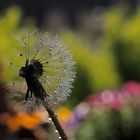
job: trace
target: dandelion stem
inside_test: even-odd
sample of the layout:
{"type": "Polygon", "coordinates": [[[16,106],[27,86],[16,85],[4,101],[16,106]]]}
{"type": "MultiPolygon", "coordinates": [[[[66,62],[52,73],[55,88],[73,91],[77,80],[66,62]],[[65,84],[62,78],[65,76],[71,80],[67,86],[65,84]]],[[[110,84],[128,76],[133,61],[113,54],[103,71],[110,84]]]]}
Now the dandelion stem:
{"type": "Polygon", "coordinates": [[[58,131],[60,136],[62,140],[67,140],[67,136],[60,123],[57,116],[53,110],[48,104],[44,103],[43,104],[44,106],[47,111],[55,126],[58,131]]]}

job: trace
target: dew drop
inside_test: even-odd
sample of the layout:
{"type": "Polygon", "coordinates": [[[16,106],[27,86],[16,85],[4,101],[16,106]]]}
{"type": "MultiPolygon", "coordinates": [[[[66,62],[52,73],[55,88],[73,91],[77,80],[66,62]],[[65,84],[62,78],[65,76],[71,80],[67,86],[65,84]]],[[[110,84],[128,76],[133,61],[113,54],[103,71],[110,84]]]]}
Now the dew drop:
{"type": "Polygon", "coordinates": [[[49,117],[48,120],[51,121],[53,120],[49,117]]]}
{"type": "Polygon", "coordinates": [[[58,103],[54,102],[55,105],[58,103]]]}
{"type": "Polygon", "coordinates": [[[60,135],[58,138],[61,139],[60,135]]]}
{"type": "Polygon", "coordinates": [[[40,43],[40,47],[43,47],[43,43],[40,43]]]}
{"type": "Polygon", "coordinates": [[[58,130],[55,130],[56,133],[58,133],[58,130]]]}
{"type": "Polygon", "coordinates": [[[62,82],[60,82],[59,84],[61,87],[62,83],[62,82]]]}
{"type": "Polygon", "coordinates": [[[17,93],[17,96],[20,97],[21,95],[17,93]]]}
{"type": "Polygon", "coordinates": [[[50,47],[50,50],[54,49],[52,48],[54,47],[50,47]]]}

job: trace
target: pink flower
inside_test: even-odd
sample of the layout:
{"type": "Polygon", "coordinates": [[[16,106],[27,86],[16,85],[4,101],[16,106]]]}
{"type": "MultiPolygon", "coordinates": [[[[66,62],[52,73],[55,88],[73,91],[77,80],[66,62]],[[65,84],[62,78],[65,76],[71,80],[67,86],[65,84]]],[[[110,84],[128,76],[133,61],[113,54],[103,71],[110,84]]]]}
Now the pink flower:
{"type": "Polygon", "coordinates": [[[140,83],[134,82],[128,82],[125,84],[124,85],[122,88],[122,90],[123,90],[128,93],[128,94],[133,96],[134,95],[140,95],[140,83]]]}
{"type": "Polygon", "coordinates": [[[100,94],[95,94],[97,95],[93,94],[95,95],[90,95],[86,100],[89,105],[92,106],[96,106],[97,104],[97,106],[102,104],[102,100],[100,96],[100,94]]]}
{"type": "Polygon", "coordinates": [[[86,100],[89,105],[93,107],[98,106],[103,106],[118,110],[121,109],[124,104],[124,97],[121,91],[117,90],[106,90],[102,92],[97,94],[98,95],[92,95],[87,98],[87,100],[86,100]]]}

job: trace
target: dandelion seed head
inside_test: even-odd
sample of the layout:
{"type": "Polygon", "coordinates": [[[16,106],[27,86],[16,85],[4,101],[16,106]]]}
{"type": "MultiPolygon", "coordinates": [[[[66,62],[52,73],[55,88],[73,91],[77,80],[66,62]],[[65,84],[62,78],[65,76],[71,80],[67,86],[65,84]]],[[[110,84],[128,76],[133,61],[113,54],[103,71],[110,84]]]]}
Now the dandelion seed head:
{"type": "MultiPolygon", "coordinates": [[[[74,81],[75,75],[75,63],[73,60],[72,54],[69,50],[66,44],[56,36],[55,37],[51,37],[48,33],[42,34],[35,31],[30,33],[24,32],[20,33],[18,39],[21,43],[20,43],[23,48],[18,50],[22,51],[20,52],[19,53],[21,58],[22,55],[22,59],[20,59],[20,61],[24,61],[22,64],[21,66],[15,68],[17,74],[18,72],[19,74],[19,70],[24,67],[27,68],[27,66],[33,65],[34,71],[36,72],[30,72],[33,76],[37,78],[38,82],[42,86],[46,93],[46,96],[43,97],[43,101],[50,105],[50,106],[54,106],[61,103],[65,101],[70,94],[71,93],[72,83],[74,81]],[[38,66],[34,65],[35,61],[37,61],[40,66],[41,68],[42,66],[42,71],[40,72],[41,71],[38,72],[38,66]],[[37,72],[41,74],[37,76],[37,72]],[[23,60],[23,57],[26,57],[25,60],[23,60]]],[[[40,103],[40,97],[42,96],[34,94],[35,98],[30,98],[26,101],[26,105],[31,109],[35,107],[36,105],[40,103]]],[[[38,91],[42,92],[42,89],[38,91]]],[[[13,63],[10,64],[13,65],[13,63]]],[[[36,93],[39,94],[41,93],[36,93]]]]}

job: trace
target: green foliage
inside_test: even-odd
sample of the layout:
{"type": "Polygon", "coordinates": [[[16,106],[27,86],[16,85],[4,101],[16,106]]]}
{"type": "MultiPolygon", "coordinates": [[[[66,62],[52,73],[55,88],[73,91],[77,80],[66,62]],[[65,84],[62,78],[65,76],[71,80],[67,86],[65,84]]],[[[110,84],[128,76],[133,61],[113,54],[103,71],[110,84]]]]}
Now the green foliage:
{"type": "Polygon", "coordinates": [[[140,60],[140,25],[140,10],[137,10],[136,13],[130,16],[126,13],[126,9],[116,9],[108,12],[106,17],[105,24],[104,28],[106,33],[106,37],[111,43],[112,49],[114,49],[114,53],[116,56],[118,64],[118,67],[121,73],[122,79],[127,80],[140,80],[140,64],[139,66],[140,60]]]}
{"type": "Polygon", "coordinates": [[[140,114],[133,111],[133,110],[131,107],[127,106],[119,112],[120,111],[111,110],[103,108],[99,108],[93,109],[93,111],[88,118],[86,118],[85,122],[84,120],[77,129],[76,138],[74,139],[79,140],[102,140],[121,140],[119,139],[126,140],[133,140],[131,139],[139,140],[140,118],[140,114]]]}
{"type": "Polygon", "coordinates": [[[90,85],[92,89],[93,90],[97,90],[107,88],[111,88],[116,87],[119,83],[119,76],[116,70],[115,64],[115,60],[113,54],[110,50],[106,49],[106,46],[110,45],[107,43],[109,42],[104,42],[100,45],[102,45],[102,49],[96,50],[95,51],[88,48],[86,42],[85,44],[83,39],[82,41],[79,36],[71,32],[68,32],[64,34],[64,38],[69,45],[75,57],[75,59],[78,65],[82,67],[87,73],[88,76],[90,81],[90,85]]]}
{"type": "MultiPolygon", "coordinates": [[[[5,12],[4,16],[1,16],[0,19],[0,35],[1,33],[0,38],[1,42],[0,43],[0,57],[4,71],[3,69],[3,79],[7,81],[11,75],[10,71],[6,71],[11,67],[7,67],[10,62],[10,57],[12,57],[12,53],[16,51],[15,50],[16,43],[13,35],[17,30],[18,25],[20,20],[20,16],[21,14],[18,8],[14,7],[9,9],[5,12]]],[[[14,55],[16,55],[15,53],[14,55]]]]}

